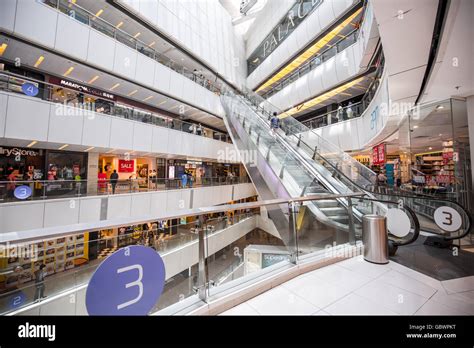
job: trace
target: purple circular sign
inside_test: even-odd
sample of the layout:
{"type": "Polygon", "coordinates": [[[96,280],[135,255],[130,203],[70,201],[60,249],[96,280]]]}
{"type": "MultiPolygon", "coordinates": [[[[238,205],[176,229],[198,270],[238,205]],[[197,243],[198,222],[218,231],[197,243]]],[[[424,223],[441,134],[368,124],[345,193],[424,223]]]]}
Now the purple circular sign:
{"type": "Polygon", "coordinates": [[[23,185],[15,188],[14,192],[14,196],[18,199],[23,200],[28,198],[32,195],[32,191],[31,187],[24,185],[23,185]]]}
{"type": "Polygon", "coordinates": [[[22,90],[24,94],[28,95],[33,97],[37,95],[39,91],[38,88],[38,87],[31,83],[24,83],[22,86],[22,90]]]}
{"type": "Polygon", "coordinates": [[[163,261],[159,254],[151,248],[143,246],[130,246],[118,250],[103,261],[95,271],[88,285],[86,295],[86,305],[89,315],[147,315],[152,309],[161,295],[165,281],[165,269],[163,261]]]}

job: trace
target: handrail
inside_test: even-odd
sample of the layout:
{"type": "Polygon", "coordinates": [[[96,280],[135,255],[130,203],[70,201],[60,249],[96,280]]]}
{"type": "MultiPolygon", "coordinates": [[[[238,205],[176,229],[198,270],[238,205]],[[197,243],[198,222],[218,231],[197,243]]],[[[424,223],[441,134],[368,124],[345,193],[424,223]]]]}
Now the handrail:
{"type": "MultiPolygon", "coordinates": [[[[19,86],[15,79],[26,81],[44,85],[50,88],[60,87],[60,88],[78,96],[81,94],[86,95],[109,102],[113,109],[107,114],[105,109],[101,112],[92,110],[94,103],[78,103],[72,106],[68,103],[59,103],[54,101],[50,94],[51,90],[44,89],[49,95],[44,95],[40,96],[41,100],[45,100],[52,103],[64,105],[65,107],[77,109],[81,113],[92,112],[109,116],[130,119],[143,123],[150,123],[157,126],[168,128],[189,133],[197,134],[199,124],[184,121],[152,111],[122,104],[109,100],[103,99],[98,96],[71,89],[64,86],[28,77],[5,71],[0,72],[0,90],[6,91],[12,93],[17,93],[26,97],[26,95],[10,88],[9,84],[19,86]],[[130,109],[132,113],[129,114],[123,109],[130,109]],[[129,117],[121,117],[122,114],[129,117]],[[147,115],[150,121],[147,122],[147,115]],[[7,83],[4,87],[2,83],[7,83]],[[188,126],[188,131],[184,128],[188,126]],[[6,77],[4,80],[2,77],[6,77]]],[[[220,141],[228,142],[228,138],[227,134],[212,129],[201,125],[202,133],[204,137],[205,131],[218,136],[220,141]]],[[[120,96],[126,100],[127,97],[120,96]]],[[[214,140],[218,140],[213,137],[214,140]]]]}
{"type": "Polygon", "coordinates": [[[221,88],[213,84],[209,79],[203,78],[190,71],[185,67],[177,63],[170,58],[160,53],[142,41],[128,33],[118,28],[114,25],[99,17],[72,1],[60,0],[47,0],[43,2],[49,6],[88,26],[105,34],[124,44],[140,53],[145,55],[166,66],[197,83],[214,93],[220,93],[221,88]],[[86,16],[87,23],[76,18],[75,10],[70,10],[70,8],[74,8],[86,16]],[[119,39],[120,35],[126,37],[119,39]],[[60,8],[62,4],[66,8],[60,8]],[[103,23],[102,27],[97,23],[103,23]],[[130,43],[134,43],[133,47],[130,43]]]}
{"type": "MultiPolygon", "coordinates": [[[[308,201],[312,201],[347,198],[364,196],[366,193],[353,193],[347,194],[312,195],[303,197],[295,197],[287,199],[282,198],[260,201],[245,203],[227,204],[216,206],[188,209],[177,212],[167,213],[163,215],[146,216],[130,218],[120,218],[99,222],[92,228],[90,223],[86,223],[64,226],[52,227],[45,229],[40,229],[45,233],[41,235],[41,239],[59,238],[76,234],[81,234],[93,230],[118,228],[127,226],[152,222],[159,220],[165,220],[179,219],[185,217],[192,217],[207,214],[213,214],[238,210],[244,210],[276,205],[295,203],[302,203],[308,201]]],[[[25,237],[20,236],[20,233],[14,233],[15,237],[14,242],[19,244],[33,241],[39,238],[35,234],[35,230],[29,230],[31,236],[25,237]]],[[[9,232],[1,234],[0,237],[6,236],[8,238],[9,232]]],[[[1,242],[7,242],[4,238],[1,242]]]]}
{"type": "Polygon", "coordinates": [[[266,92],[261,95],[267,99],[281,90],[295,80],[295,75],[299,78],[305,75],[320,65],[328,59],[333,57],[337,54],[341,52],[340,47],[341,43],[349,39],[353,36],[354,42],[347,46],[342,49],[343,50],[349,47],[353,44],[357,42],[358,37],[356,37],[359,32],[358,27],[349,32],[345,37],[341,38],[332,45],[324,50],[319,52],[315,56],[305,63],[298,68],[293,72],[281,80],[277,82],[266,92]],[[334,47],[336,52],[332,55],[325,57],[326,53],[334,49],[334,47]]]}

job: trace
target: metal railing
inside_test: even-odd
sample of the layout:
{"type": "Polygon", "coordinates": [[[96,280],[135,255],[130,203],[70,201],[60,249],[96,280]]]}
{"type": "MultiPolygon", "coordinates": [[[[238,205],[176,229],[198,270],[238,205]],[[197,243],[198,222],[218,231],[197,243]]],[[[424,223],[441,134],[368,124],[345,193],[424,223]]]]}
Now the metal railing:
{"type": "Polygon", "coordinates": [[[227,176],[215,177],[206,177],[201,177],[184,180],[180,178],[157,178],[153,177],[133,179],[107,180],[30,180],[0,181],[0,203],[61,198],[72,197],[79,197],[146,192],[215,186],[241,184],[250,182],[248,177],[227,176]]]}
{"type": "Polygon", "coordinates": [[[322,64],[356,42],[358,38],[359,29],[354,29],[344,37],[337,41],[328,48],[319,53],[287,76],[270,87],[271,88],[267,91],[261,94],[266,99],[277,93],[290,84],[322,64]]]}
{"type": "Polygon", "coordinates": [[[93,95],[90,96],[98,100],[95,102],[85,102],[84,100],[87,95],[83,93],[47,82],[7,72],[0,72],[0,91],[3,91],[25,95],[21,87],[26,83],[31,83],[37,86],[38,90],[37,97],[43,100],[51,102],[57,105],[55,112],[60,115],[71,116],[71,115],[84,116],[89,118],[93,118],[95,113],[104,114],[109,116],[118,117],[135,121],[145,123],[207,137],[212,139],[226,142],[230,142],[230,138],[227,134],[219,132],[196,123],[186,122],[176,118],[171,118],[159,113],[112,102],[93,95]],[[67,99],[63,103],[59,102],[59,98],[54,94],[54,88],[61,88],[61,93],[67,94],[67,99]]]}
{"type": "Polygon", "coordinates": [[[180,74],[195,82],[214,93],[220,94],[221,88],[201,74],[197,74],[162,54],[153,49],[150,44],[146,44],[137,38],[120,29],[71,1],[65,0],[44,0],[43,3],[52,7],[74,19],[112,38],[146,56],[166,66],[180,74]]]}

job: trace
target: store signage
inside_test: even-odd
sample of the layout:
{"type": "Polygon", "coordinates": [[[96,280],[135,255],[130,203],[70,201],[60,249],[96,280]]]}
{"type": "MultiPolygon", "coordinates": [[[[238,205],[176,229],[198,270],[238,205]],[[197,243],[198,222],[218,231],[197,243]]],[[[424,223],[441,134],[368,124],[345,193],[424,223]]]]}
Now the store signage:
{"type": "Polygon", "coordinates": [[[50,77],[49,80],[50,83],[62,86],[81,92],[91,95],[115,101],[116,99],[115,95],[104,91],[87,86],[74,82],[54,77],[50,77]]]}
{"type": "Polygon", "coordinates": [[[23,185],[15,188],[14,193],[15,198],[22,200],[29,198],[32,194],[32,190],[30,186],[23,185]]]}
{"type": "Polygon", "coordinates": [[[14,156],[29,156],[34,157],[40,155],[39,151],[23,149],[19,148],[6,148],[0,147],[0,155],[3,155],[7,157],[14,156]]]}
{"type": "Polygon", "coordinates": [[[385,157],[386,151],[386,145],[384,144],[380,144],[376,146],[374,146],[372,151],[373,157],[373,164],[376,165],[383,165],[386,161],[386,155],[385,157]]]}
{"type": "Polygon", "coordinates": [[[118,161],[119,165],[119,170],[117,171],[124,173],[122,172],[129,173],[134,172],[134,160],[120,160],[118,161]]]}
{"type": "Polygon", "coordinates": [[[25,95],[31,96],[33,97],[37,95],[39,91],[38,87],[31,83],[24,83],[22,86],[22,90],[25,95]]]}
{"type": "Polygon", "coordinates": [[[143,246],[128,246],[117,251],[105,259],[95,271],[88,285],[86,293],[86,307],[89,315],[147,315],[152,309],[159,299],[163,290],[165,281],[165,268],[163,260],[157,252],[151,248],[143,246]]]}
{"type": "Polygon", "coordinates": [[[257,48],[252,54],[248,60],[250,69],[249,74],[271,54],[294,30],[297,27],[301,24],[305,17],[320,5],[324,0],[299,0],[294,5],[287,13],[285,16],[257,48]]]}
{"type": "Polygon", "coordinates": [[[443,230],[449,232],[453,232],[457,231],[461,228],[462,224],[462,219],[459,213],[454,209],[447,206],[443,206],[436,209],[434,213],[434,219],[436,224],[443,230]]]}

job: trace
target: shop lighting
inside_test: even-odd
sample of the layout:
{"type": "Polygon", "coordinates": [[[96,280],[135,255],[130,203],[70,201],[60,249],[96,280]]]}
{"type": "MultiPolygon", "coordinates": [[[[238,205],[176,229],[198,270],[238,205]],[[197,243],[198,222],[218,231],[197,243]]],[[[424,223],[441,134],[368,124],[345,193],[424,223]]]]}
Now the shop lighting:
{"type": "Polygon", "coordinates": [[[41,55],[37,60],[34,65],[35,69],[36,68],[42,63],[45,58],[45,57],[41,55]]]}
{"type": "Polygon", "coordinates": [[[118,29],[125,23],[122,21],[116,25],[117,30],[118,29]]]}
{"type": "Polygon", "coordinates": [[[95,17],[99,17],[103,12],[105,10],[101,9],[95,14],[95,17]]]}
{"type": "Polygon", "coordinates": [[[141,101],[147,101],[153,98],[153,96],[149,96],[144,99],[141,101]]]}
{"type": "Polygon", "coordinates": [[[116,83],[115,85],[110,88],[110,90],[113,90],[119,86],[120,86],[120,83],[116,83]]]}
{"type": "Polygon", "coordinates": [[[2,56],[6,49],[8,45],[5,43],[3,43],[0,47],[0,56],[2,56]]]}
{"type": "Polygon", "coordinates": [[[91,147],[90,147],[85,150],[84,151],[84,152],[88,152],[96,147],[93,146],[91,147]]]}
{"type": "Polygon", "coordinates": [[[139,35],[140,37],[141,33],[139,32],[132,37],[137,38],[138,38],[139,35]]]}
{"type": "Polygon", "coordinates": [[[138,92],[138,90],[136,89],[134,90],[127,95],[130,96],[131,96],[138,92]]]}
{"type": "Polygon", "coordinates": [[[167,103],[167,100],[165,100],[161,102],[157,105],[159,106],[164,104],[167,103]]]}
{"type": "Polygon", "coordinates": [[[33,141],[26,146],[28,148],[29,148],[35,145],[35,143],[36,145],[38,141],[33,141]]]}
{"type": "Polygon", "coordinates": [[[59,147],[59,150],[62,150],[69,146],[68,144],[64,144],[63,146],[59,147]]]}
{"type": "Polygon", "coordinates": [[[91,84],[95,82],[99,77],[97,74],[96,76],[94,76],[89,82],[88,80],[88,84],[91,84]]]}
{"type": "Polygon", "coordinates": [[[74,69],[75,68],[71,66],[63,75],[64,76],[68,76],[74,69]]]}

